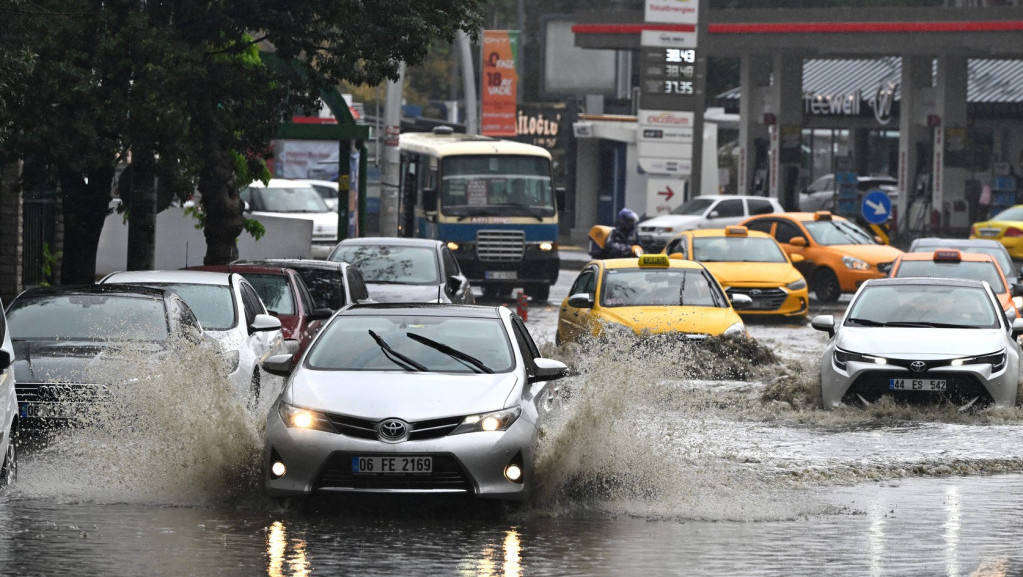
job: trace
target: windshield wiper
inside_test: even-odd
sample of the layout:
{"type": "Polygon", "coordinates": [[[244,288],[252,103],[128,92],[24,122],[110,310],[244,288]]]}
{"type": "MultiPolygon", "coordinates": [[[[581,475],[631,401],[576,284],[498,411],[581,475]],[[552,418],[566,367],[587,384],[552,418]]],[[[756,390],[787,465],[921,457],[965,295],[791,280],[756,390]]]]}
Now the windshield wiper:
{"type": "Polygon", "coordinates": [[[910,327],[933,328],[963,328],[963,325],[957,324],[942,323],[923,321],[916,321],[912,322],[887,322],[882,324],[881,326],[892,327],[910,327]]]}
{"type": "Polygon", "coordinates": [[[381,348],[387,358],[396,364],[407,370],[413,369],[424,372],[428,371],[427,367],[404,355],[393,350],[383,339],[370,329],[368,333],[377,343],[381,348]]]}
{"type": "Polygon", "coordinates": [[[438,342],[418,334],[409,332],[407,336],[414,340],[448,355],[457,360],[462,362],[478,373],[482,372],[489,373],[495,372],[478,359],[468,354],[453,348],[448,345],[438,342]]]}

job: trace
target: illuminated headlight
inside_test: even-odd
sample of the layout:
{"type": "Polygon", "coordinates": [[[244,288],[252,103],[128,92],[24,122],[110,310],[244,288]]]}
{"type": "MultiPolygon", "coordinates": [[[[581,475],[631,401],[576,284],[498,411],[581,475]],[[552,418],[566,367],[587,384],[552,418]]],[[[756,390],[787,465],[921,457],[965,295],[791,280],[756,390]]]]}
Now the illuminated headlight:
{"type": "Polygon", "coordinates": [[[466,416],[462,422],[451,434],[457,434],[473,432],[492,431],[503,431],[509,428],[521,414],[521,407],[515,407],[508,409],[489,413],[466,416]]]}
{"type": "Polygon", "coordinates": [[[1007,360],[1006,350],[1004,349],[1001,351],[993,354],[955,359],[950,362],[950,366],[957,366],[979,364],[991,364],[993,372],[997,372],[1004,368],[1007,360]]]}
{"type": "Polygon", "coordinates": [[[552,250],[554,246],[552,242],[548,241],[543,241],[538,244],[538,249],[543,252],[548,252],[552,250]]]}
{"type": "Polygon", "coordinates": [[[865,261],[861,259],[855,257],[849,256],[844,256],[842,259],[843,265],[850,269],[860,271],[866,271],[870,269],[870,265],[865,261]]]}
{"type": "Polygon", "coordinates": [[[745,336],[746,334],[744,323],[738,322],[729,327],[723,332],[723,336],[729,337],[732,336],[745,336]]]}
{"type": "Polygon", "coordinates": [[[452,251],[458,251],[459,249],[459,244],[455,242],[451,241],[447,242],[447,247],[452,251]]]}
{"type": "Polygon", "coordinates": [[[287,403],[281,402],[278,407],[278,411],[284,423],[288,428],[311,429],[332,432],[333,428],[329,421],[323,413],[293,406],[287,403]]]}
{"type": "Polygon", "coordinates": [[[785,285],[787,290],[794,291],[801,290],[806,288],[807,284],[804,278],[800,278],[800,279],[789,284],[785,285]]]}
{"type": "Polygon", "coordinates": [[[661,233],[670,233],[674,231],[674,227],[657,227],[654,231],[661,233]]]}
{"type": "Polygon", "coordinates": [[[870,355],[855,353],[836,348],[833,357],[835,366],[841,369],[845,369],[849,361],[872,363],[879,365],[887,365],[886,358],[870,355]]]}

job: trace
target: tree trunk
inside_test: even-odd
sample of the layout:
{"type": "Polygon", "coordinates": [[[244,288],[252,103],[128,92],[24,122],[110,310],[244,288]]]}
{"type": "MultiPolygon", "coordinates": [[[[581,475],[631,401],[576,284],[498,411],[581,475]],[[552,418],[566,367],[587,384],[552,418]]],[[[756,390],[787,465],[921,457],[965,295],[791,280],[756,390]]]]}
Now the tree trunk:
{"type": "Polygon", "coordinates": [[[198,186],[205,215],[204,235],[207,243],[207,251],[203,261],[205,265],[227,264],[238,258],[237,239],[244,229],[243,204],[239,197],[239,192],[234,171],[234,163],[230,154],[216,145],[210,145],[206,161],[200,172],[198,186]]]}
{"type": "Polygon", "coordinates": [[[81,174],[65,169],[60,169],[59,177],[63,196],[64,236],[63,251],[61,263],[61,284],[93,284],[96,279],[96,260],[98,243],[109,205],[111,184],[115,170],[113,166],[99,168],[88,174],[88,180],[84,179],[81,174]]]}
{"type": "Polygon", "coordinates": [[[133,154],[132,169],[130,175],[130,194],[131,202],[128,209],[127,270],[151,270],[155,268],[156,218],[156,187],[155,160],[151,153],[133,154]]]}

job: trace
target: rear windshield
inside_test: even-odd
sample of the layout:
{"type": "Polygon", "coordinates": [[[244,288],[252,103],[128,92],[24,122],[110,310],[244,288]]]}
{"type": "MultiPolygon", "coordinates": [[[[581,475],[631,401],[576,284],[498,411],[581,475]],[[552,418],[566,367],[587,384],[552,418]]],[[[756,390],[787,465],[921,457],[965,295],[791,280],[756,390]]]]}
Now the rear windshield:
{"type": "Polygon", "coordinates": [[[7,313],[12,339],[106,340],[115,341],[164,341],[168,339],[169,325],[163,299],[113,295],[42,295],[15,299],[7,313]]]}
{"type": "Polygon", "coordinates": [[[964,261],[953,263],[929,261],[902,261],[898,268],[893,276],[898,277],[928,277],[951,278],[962,278],[987,281],[995,293],[1004,293],[1008,292],[996,265],[991,262],[978,262],[964,261]]]}

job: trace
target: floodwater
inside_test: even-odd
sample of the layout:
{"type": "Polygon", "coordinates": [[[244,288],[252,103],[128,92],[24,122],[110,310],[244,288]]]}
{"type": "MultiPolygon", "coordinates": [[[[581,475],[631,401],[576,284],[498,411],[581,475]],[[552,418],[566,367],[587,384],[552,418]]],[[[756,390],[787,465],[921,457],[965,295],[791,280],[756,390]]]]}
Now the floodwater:
{"type": "MultiPolygon", "coordinates": [[[[965,412],[937,408],[905,408],[882,403],[870,408],[826,412],[816,408],[815,367],[826,338],[805,324],[751,324],[754,344],[692,347],[677,344],[620,342],[613,350],[552,346],[558,302],[531,308],[528,324],[547,355],[569,362],[574,374],[562,382],[564,407],[548,427],[539,447],[538,474],[541,484],[531,501],[519,507],[460,499],[346,498],[297,503],[268,500],[260,490],[261,433],[269,394],[257,411],[246,410],[202,353],[188,356],[188,362],[156,361],[124,401],[133,411],[97,415],[96,424],[23,453],[17,486],[0,494],[0,575],[304,576],[321,574],[338,575],[608,576],[617,575],[1020,575],[1023,568],[1023,410],[965,412]]],[[[551,296],[560,300],[573,279],[564,277],[551,296]]]]}

